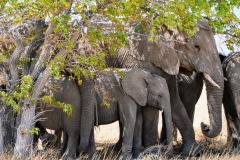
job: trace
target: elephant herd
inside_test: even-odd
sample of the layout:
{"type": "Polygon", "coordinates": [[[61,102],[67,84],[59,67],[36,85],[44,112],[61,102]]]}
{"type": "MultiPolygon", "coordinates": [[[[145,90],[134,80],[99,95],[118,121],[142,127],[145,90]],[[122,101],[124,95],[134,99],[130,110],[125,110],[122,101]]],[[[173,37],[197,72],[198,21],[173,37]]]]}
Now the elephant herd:
{"type": "MultiPolygon", "coordinates": [[[[141,138],[142,136],[142,120],[141,107],[148,105],[160,110],[164,110],[168,137],[169,151],[172,151],[172,122],[171,113],[170,98],[166,81],[161,77],[151,73],[143,69],[137,68],[124,71],[125,75],[123,79],[120,79],[117,74],[112,71],[103,72],[96,78],[91,92],[95,92],[95,96],[91,97],[96,104],[94,104],[96,117],[97,125],[108,124],[119,120],[122,127],[122,139],[121,137],[122,145],[122,157],[125,159],[130,157],[133,150],[133,157],[137,158],[141,150],[142,144],[141,138]],[[109,103],[109,108],[102,106],[104,103],[109,103]],[[106,94],[108,94],[108,102],[105,99],[106,94]]],[[[74,157],[75,155],[78,142],[77,141],[80,131],[81,118],[85,114],[80,112],[81,106],[80,98],[76,98],[81,96],[78,87],[74,81],[67,78],[67,73],[59,80],[51,80],[51,84],[57,82],[62,87],[53,94],[55,99],[71,104],[73,108],[73,112],[71,117],[69,117],[58,108],[44,104],[39,104],[37,111],[38,113],[44,111],[40,117],[41,118],[46,118],[46,121],[39,121],[37,125],[44,128],[49,128],[55,130],[63,130],[63,146],[61,152],[64,158],[74,157]]],[[[89,133],[87,134],[80,135],[81,141],[78,150],[93,154],[95,150],[94,139],[93,126],[87,126],[89,133]]],[[[81,85],[86,85],[86,81],[81,85]]]]}
{"type": "Polygon", "coordinates": [[[240,75],[237,70],[240,58],[239,54],[233,55],[225,59],[222,66],[218,53],[213,33],[211,29],[206,21],[198,21],[196,25],[198,29],[195,36],[189,38],[184,32],[177,31],[171,31],[163,28],[159,34],[166,35],[170,39],[174,39],[170,42],[167,38],[160,39],[154,42],[148,42],[148,34],[140,34],[129,37],[129,45],[116,51],[116,55],[106,57],[106,63],[107,67],[123,68],[124,76],[122,77],[112,70],[106,70],[102,72],[93,79],[84,78],[82,85],[79,86],[74,80],[69,79],[68,73],[64,73],[61,79],[51,79],[46,87],[45,92],[51,95],[57,100],[72,105],[72,116],[67,116],[60,108],[42,103],[38,105],[36,113],[42,112],[40,119],[45,119],[36,123],[36,125],[41,128],[40,139],[46,132],[45,128],[55,130],[63,134],[63,141],[60,154],[62,159],[75,158],[81,152],[85,152],[91,155],[95,152],[94,133],[94,126],[104,124],[108,124],[113,122],[119,120],[120,132],[120,137],[117,144],[121,147],[121,158],[126,159],[133,158],[137,158],[142,149],[156,145],[160,143],[164,143],[168,145],[168,153],[172,153],[172,122],[175,124],[182,137],[181,155],[192,156],[197,155],[203,151],[203,147],[196,142],[193,126],[194,113],[195,105],[201,93],[204,80],[206,87],[210,124],[201,124],[202,133],[206,136],[212,138],[220,134],[222,127],[222,101],[224,105],[228,124],[229,137],[235,146],[238,144],[240,135],[240,120],[238,117],[240,110],[237,105],[239,102],[238,83],[240,75]],[[163,111],[163,125],[160,140],[158,136],[158,130],[159,110],[163,111]],[[57,86],[54,92],[48,89],[53,85],[57,86]]]}

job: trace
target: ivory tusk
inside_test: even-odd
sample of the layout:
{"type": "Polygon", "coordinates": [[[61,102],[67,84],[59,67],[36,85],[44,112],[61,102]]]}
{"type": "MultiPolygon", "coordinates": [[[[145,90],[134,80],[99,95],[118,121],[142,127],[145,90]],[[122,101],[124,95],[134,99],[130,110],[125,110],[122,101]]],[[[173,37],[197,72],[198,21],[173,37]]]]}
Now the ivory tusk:
{"type": "Polygon", "coordinates": [[[220,89],[219,85],[215,82],[214,81],[209,75],[210,74],[204,73],[203,72],[204,77],[214,86],[220,89]]]}

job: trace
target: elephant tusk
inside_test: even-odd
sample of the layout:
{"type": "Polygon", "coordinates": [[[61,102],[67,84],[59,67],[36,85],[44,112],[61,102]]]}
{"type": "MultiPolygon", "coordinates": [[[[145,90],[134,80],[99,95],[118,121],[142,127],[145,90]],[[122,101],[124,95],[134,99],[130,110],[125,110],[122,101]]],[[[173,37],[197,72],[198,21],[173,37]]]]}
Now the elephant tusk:
{"type": "Polygon", "coordinates": [[[203,72],[204,77],[214,86],[220,89],[220,86],[215,82],[214,81],[209,75],[210,74],[204,73],[203,72]]]}

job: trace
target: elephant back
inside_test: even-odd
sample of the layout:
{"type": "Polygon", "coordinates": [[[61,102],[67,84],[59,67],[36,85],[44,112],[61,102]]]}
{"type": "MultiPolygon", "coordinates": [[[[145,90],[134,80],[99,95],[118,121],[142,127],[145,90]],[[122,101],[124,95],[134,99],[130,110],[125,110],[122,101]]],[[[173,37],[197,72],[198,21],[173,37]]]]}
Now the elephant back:
{"type": "Polygon", "coordinates": [[[240,52],[233,52],[231,53],[226,57],[222,63],[222,67],[225,68],[226,68],[229,62],[233,60],[234,60],[239,62],[240,52]]]}

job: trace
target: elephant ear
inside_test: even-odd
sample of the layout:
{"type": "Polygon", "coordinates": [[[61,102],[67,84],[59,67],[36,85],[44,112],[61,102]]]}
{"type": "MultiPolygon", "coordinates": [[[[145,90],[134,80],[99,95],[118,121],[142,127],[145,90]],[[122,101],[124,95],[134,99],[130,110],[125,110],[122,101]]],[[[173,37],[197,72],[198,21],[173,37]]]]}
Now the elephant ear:
{"type": "Polygon", "coordinates": [[[137,40],[136,39],[131,42],[133,43],[130,43],[130,52],[139,60],[150,62],[156,66],[161,68],[167,73],[171,75],[177,75],[179,71],[180,63],[177,52],[174,48],[170,47],[170,46],[171,45],[164,42],[159,41],[161,40],[154,42],[149,42],[147,37],[142,36],[142,37],[137,40]]]}
{"type": "Polygon", "coordinates": [[[175,50],[163,42],[157,41],[159,42],[148,42],[148,55],[146,59],[148,61],[152,63],[158,67],[162,68],[165,72],[171,75],[176,75],[179,73],[180,63],[176,50],[175,50]]]}
{"type": "Polygon", "coordinates": [[[147,96],[148,92],[147,87],[147,83],[144,78],[140,70],[138,69],[134,69],[128,72],[127,72],[122,81],[122,86],[124,91],[131,97],[141,106],[145,106],[147,103],[147,96]]]}

